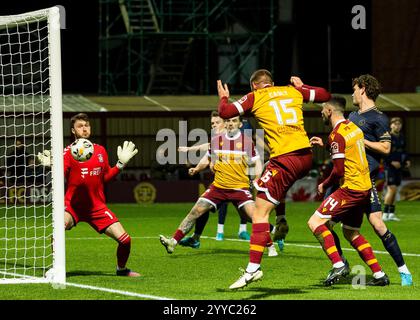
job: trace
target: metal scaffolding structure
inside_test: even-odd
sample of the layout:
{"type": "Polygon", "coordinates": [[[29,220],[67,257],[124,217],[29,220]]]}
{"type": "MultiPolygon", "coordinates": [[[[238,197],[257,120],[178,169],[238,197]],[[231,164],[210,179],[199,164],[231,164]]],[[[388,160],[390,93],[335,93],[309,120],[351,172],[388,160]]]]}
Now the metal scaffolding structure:
{"type": "Polygon", "coordinates": [[[215,87],[215,80],[220,79],[238,89],[248,84],[249,73],[259,67],[272,68],[274,64],[274,31],[276,30],[274,0],[263,1],[256,6],[253,1],[211,0],[99,0],[99,94],[108,95],[134,94],[139,95],[162,94],[209,94],[215,87]]]}

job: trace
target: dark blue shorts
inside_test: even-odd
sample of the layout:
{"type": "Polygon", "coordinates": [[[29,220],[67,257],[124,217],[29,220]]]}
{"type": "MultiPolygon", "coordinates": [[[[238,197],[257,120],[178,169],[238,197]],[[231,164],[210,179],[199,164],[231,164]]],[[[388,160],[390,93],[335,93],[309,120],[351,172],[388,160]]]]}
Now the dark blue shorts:
{"type": "Polygon", "coordinates": [[[399,186],[401,183],[402,177],[402,173],[400,169],[395,169],[397,168],[391,166],[386,168],[385,173],[386,184],[388,185],[392,185],[399,186]]]}
{"type": "Polygon", "coordinates": [[[382,211],[382,207],[378,194],[375,181],[377,176],[377,171],[375,171],[370,173],[371,180],[372,186],[370,198],[370,206],[368,206],[368,211],[365,213],[368,215],[375,212],[382,211]]]}

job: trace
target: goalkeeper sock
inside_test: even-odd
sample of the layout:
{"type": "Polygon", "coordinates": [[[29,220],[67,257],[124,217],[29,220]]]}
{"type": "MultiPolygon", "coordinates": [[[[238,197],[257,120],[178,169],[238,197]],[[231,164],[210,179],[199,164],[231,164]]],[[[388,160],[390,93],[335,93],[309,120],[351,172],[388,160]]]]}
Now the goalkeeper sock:
{"type": "Polygon", "coordinates": [[[126,233],[122,234],[117,240],[119,244],[117,250],[117,263],[118,269],[124,269],[126,266],[126,264],[130,254],[131,244],[131,240],[130,236],[126,233]]]}

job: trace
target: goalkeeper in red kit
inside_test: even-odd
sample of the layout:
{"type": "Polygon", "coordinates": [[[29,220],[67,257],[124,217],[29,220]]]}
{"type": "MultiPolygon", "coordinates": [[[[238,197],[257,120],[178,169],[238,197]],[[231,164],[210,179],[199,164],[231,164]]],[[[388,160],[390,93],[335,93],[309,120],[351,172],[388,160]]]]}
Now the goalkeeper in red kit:
{"type": "MultiPolygon", "coordinates": [[[[111,168],[108,161],[108,155],[104,147],[94,143],[94,152],[92,158],[84,162],[79,162],[72,157],[69,146],[64,149],[64,174],[66,183],[65,202],[65,229],[68,230],[77,225],[79,221],[87,222],[99,233],[103,233],[118,242],[117,254],[117,267],[116,274],[120,276],[125,276],[136,277],[141,275],[127,268],[126,264],[130,254],[131,244],[131,239],[114,213],[107,207],[104,192],[104,184],[109,181],[119,173],[133,156],[137,154],[138,151],[132,142],[125,141],[122,147],[118,146],[118,160],[117,165],[111,168]]],[[[71,130],[76,140],[82,138],[89,139],[91,132],[91,128],[89,119],[87,115],[83,113],[79,113],[71,118],[71,130]]],[[[50,155],[48,149],[42,153],[38,153],[38,160],[45,166],[50,166],[50,155]]]]}

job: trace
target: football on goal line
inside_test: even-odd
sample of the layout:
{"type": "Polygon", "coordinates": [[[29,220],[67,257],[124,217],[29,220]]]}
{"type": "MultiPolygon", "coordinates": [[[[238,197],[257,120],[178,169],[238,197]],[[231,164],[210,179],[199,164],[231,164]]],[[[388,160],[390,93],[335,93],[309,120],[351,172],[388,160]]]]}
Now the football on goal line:
{"type": "Polygon", "coordinates": [[[80,162],[84,162],[90,159],[92,156],[94,152],[94,147],[92,143],[88,140],[83,138],[79,138],[71,144],[71,153],[74,159],[80,162]]]}

